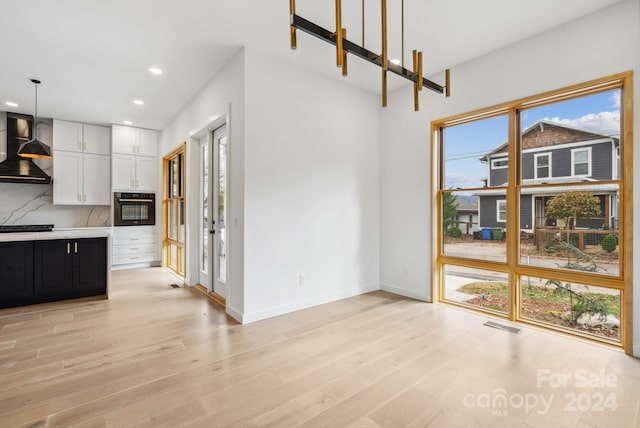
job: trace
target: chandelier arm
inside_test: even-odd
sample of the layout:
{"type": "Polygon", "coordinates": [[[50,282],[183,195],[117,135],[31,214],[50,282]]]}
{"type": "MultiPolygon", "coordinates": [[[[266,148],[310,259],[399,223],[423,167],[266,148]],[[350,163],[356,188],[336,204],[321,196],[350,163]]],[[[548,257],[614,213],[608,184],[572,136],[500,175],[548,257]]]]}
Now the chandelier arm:
{"type": "MultiPolygon", "coordinates": [[[[334,45],[336,44],[336,38],[334,33],[294,13],[291,22],[293,27],[328,43],[334,45]]],[[[343,50],[351,54],[378,66],[382,68],[382,58],[381,56],[358,45],[344,38],[343,43],[343,50]]],[[[399,65],[387,62],[387,70],[414,83],[418,82],[417,74],[399,65]]],[[[422,86],[440,94],[444,94],[445,87],[423,77],[422,80],[422,86]]]]}
{"type": "Polygon", "coordinates": [[[382,70],[382,107],[387,107],[387,81],[388,59],[387,34],[387,13],[386,0],[381,0],[381,24],[382,32],[381,30],[382,42],[382,60],[381,64],[382,70]]]}
{"type": "Polygon", "coordinates": [[[335,12],[336,28],[335,32],[336,36],[336,65],[341,68],[343,64],[344,53],[343,48],[342,25],[342,15],[341,0],[335,0],[335,12]]]}
{"type": "Polygon", "coordinates": [[[297,47],[297,40],[296,29],[293,25],[292,20],[293,22],[293,17],[295,14],[295,0],[290,0],[290,45],[291,49],[296,49],[297,47]]]}

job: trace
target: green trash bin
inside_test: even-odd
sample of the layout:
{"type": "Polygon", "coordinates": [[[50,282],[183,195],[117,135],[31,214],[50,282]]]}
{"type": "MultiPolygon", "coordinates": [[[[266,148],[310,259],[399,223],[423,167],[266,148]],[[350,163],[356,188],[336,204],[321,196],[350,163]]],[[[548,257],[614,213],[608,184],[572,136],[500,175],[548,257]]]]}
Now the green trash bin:
{"type": "Polygon", "coordinates": [[[503,230],[502,228],[493,228],[492,231],[492,239],[495,240],[503,240],[504,235],[503,230]]]}

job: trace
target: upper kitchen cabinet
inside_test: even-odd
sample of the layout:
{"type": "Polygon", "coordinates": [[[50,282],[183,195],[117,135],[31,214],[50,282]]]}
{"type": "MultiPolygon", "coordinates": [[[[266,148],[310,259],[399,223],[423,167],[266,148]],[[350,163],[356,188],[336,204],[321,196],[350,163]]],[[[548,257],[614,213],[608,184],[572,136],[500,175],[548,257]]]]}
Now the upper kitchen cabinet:
{"type": "Polygon", "coordinates": [[[158,131],[117,125],[112,125],[112,132],[113,137],[112,146],[113,151],[112,160],[112,191],[147,191],[156,192],[159,163],[157,158],[158,146],[158,131]]]}
{"type": "Polygon", "coordinates": [[[54,120],[53,133],[53,201],[54,205],[110,205],[111,198],[110,179],[110,164],[111,160],[110,151],[110,128],[73,122],[54,120]]]}
{"type": "Polygon", "coordinates": [[[109,155],[111,152],[110,148],[111,138],[110,129],[106,127],[58,120],[54,120],[53,127],[53,141],[54,149],[75,152],[80,152],[104,155],[109,155]]]}
{"type": "Polygon", "coordinates": [[[117,125],[112,125],[113,139],[113,153],[141,155],[142,156],[157,156],[158,135],[156,131],[145,129],[129,127],[117,125]]]}

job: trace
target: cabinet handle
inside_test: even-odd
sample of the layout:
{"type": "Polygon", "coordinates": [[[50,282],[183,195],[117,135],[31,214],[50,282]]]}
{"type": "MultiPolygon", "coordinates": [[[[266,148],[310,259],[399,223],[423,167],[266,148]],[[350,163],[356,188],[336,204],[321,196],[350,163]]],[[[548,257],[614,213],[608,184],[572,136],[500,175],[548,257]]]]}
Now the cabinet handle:
{"type": "Polygon", "coordinates": [[[129,250],[133,251],[137,251],[140,249],[138,248],[132,248],[129,250]]]}
{"type": "Polygon", "coordinates": [[[134,180],[131,180],[131,187],[134,188],[135,188],[135,185],[134,180]]]}
{"type": "Polygon", "coordinates": [[[74,244],[74,251],[77,255],[78,251],[78,244],[77,240],[74,244]]]}
{"type": "Polygon", "coordinates": [[[70,252],[70,244],[68,241],[67,246],[67,254],[70,254],[71,250],[70,252]]]}
{"type": "Polygon", "coordinates": [[[132,238],[129,240],[133,241],[137,241],[141,238],[132,238]]]}
{"type": "Polygon", "coordinates": [[[139,180],[136,180],[136,188],[139,188],[139,180]]]}
{"type": "Polygon", "coordinates": [[[78,201],[81,202],[82,202],[82,195],[80,194],[78,194],[78,201]]]}
{"type": "Polygon", "coordinates": [[[87,198],[86,199],[86,194],[83,194],[83,202],[86,202],[87,198]]]}
{"type": "Polygon", "coordinates": [[[86,151],[87,145],[86,141],[85,143],[84,141],[82,147],[83,151],[86,151]]]}

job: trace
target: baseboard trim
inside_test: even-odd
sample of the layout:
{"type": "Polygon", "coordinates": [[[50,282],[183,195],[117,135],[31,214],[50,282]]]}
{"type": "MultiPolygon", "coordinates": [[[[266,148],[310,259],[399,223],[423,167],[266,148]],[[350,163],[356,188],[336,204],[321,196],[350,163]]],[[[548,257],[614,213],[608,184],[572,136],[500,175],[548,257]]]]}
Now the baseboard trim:
{"type": "Polygon", "coordinates": [[[241,312],[230,306],[226,306],[226,314],[230,316],[237,321],[242,324],[244,323],[244,318],[241,312]]]}
{"type": "Polygon", "coordinates": [[[431,302],[431,295],[421,293],[415,290],[408,289],[393,285],[387,284],[382,283],[380,288],[384,291],[418,300],[427,302],[431,302]]]}
{"type": "MultiPolygon", "coordinates": [[[[305,309],[327,303],[375,291],[380,290],[379,284],[371,284],[360,287],[347,290],[342,292],[330,294],[306,300],[302,300],[294,303],[264,309],[247,314],[245,312],[241,322],[244,324],[253,322],[305,309]]],[[[236,317],[232,315],[236,320],[236,317]]]]}

